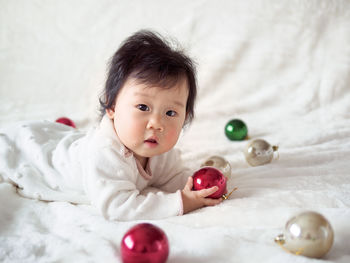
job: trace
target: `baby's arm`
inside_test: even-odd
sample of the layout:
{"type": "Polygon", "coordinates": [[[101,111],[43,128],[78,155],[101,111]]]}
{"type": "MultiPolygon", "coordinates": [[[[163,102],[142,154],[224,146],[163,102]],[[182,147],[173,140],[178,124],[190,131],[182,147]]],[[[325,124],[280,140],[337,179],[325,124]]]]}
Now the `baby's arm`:
{"type": "Polygon", "coordinates": [[[137,188],[137,182],[140,178],[136,166],[132,167],[125,159],[112,149],[105,148],[96,152],[86,163],[85,174],[86,174],[85,187],[92,204],[109,220],[124,220],[147,219],[159,219],[178,215],[182,213],[182,205],[181,190],[174,193],[154,192],[150,192],[142,196],[137,188]]]}
{"type": "Polygon", "coordinates": [[[192,175],[192,171],[183,165],[181,158],[181,152],[177,149],[172,149],[172,150],[164,154],[154,157],[148,161],[151,163],[149,164],[152,172],[153,178],[151,184],[152,186],[157,188],[160,190],[168,192],[174,192],[178,190],[182,190],[186,184],[188,177],[192,175]]]}
{"type": "Polygon", "coordinates": [[[166,191],[171,192],[181,189],[181,194],[183,206],[183,212],[184,214],[205,206],[213,206],[219,204],[223,200],[220,198],[218,199],[206,198],[218,190],[219,188],[215,187],[198,191],[192,191],[193,183],[192,173],[187,167],[183,166],[181,158],[180,151],[174,149],[163,156],[162,159],[157,159],[158,167],[153,167],[154,173],[162,173],[157,176],[158,178],[158,184],[159,189],[166,191]]]}

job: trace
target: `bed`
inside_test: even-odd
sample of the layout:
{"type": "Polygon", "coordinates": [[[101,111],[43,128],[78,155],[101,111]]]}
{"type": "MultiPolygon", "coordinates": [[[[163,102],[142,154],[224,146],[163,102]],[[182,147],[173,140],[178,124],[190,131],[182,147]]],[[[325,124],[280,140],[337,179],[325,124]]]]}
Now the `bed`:
{"type": "Polygon", "coordinates": [[[199,91],[194,122],[184,130],[177,145],[190,169],[197,169],[209,156],[218,155],[226,159],[232,167],[232,175],[228,182],[228,189],[238,188],[219,206],[203,208],[186,215],[160,220],[145,220],[122,222],[107,221],[88,205],[76,205],[64,202],[47,202],[20,197],[14,186],[4,182],[0,183],[0,262],[121,262],[120,251],[121,240],[126,231],[137,224],[147,222],[160,227],[167,235],[170,248],[168,263],[224,262],[350,262],[350,163],[350,2],[345,0],[332,1],[322,0],[208,1],[204,0],[152,1],[67,1],[18,1],[1,1],[0,18],[0,127],[17,121],[43,119],[53,121],[59,117],[66,116],[74,120],[78,128],[84,130],[98,123],[98,96],[104,84],[107,62],[123,39],[140,29],[150,29],[176,39],[197,64],[199,91]],[[330,251],[320,260],[288,253],[273,241],[284,230],[286,222],[295,215],[305,211],[315,211],[326,217],[334,231],[334,242],[330,251]],[[263,139],[278,147],[278,152],[271,163],[253,167],[248,164],[243,153],[247,144],[254,139],[263,139]],[[248,139],[240,141],[231,141],[225,136],[224,127],[230,119],[242,119],[248,127],[248,139]]]}

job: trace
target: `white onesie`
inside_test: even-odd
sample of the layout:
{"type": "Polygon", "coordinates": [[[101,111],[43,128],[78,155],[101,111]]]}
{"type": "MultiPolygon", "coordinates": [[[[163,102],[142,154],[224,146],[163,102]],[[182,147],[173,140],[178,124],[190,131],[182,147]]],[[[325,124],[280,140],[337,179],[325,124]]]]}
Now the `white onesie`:
{"type": "Polygon", "coordinates": [[[150,158],[145,171],[133,155],[119,140],[114,130],[112,121],[105,116],[98,127],[93,129],[86,133],[61,124],[46,121],[28,122],[17,123],[4,129],[0,129],[0,181],[10,182],[18,187],[20,194],[26,197],[50,201],[65,201],[80,204],[91,204],[97,208],[106,219],[115,220],[159,219],[183,214],[181,192],[191,172],[182,166],[179,150],[174,149],[161,155],[150,158]]]}

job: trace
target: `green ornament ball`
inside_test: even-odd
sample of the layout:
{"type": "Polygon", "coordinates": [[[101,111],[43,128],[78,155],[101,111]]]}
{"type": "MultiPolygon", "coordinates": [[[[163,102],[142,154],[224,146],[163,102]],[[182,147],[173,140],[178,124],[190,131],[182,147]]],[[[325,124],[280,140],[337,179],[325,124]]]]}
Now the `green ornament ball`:
{"type": "Polygon", "coordinates": [[[225,129],[225,133],[228,139],[235,141],[239,141],[243,140],[247,137],[248,131],[246,124],[241,120],[237,119],[232,119],[226,124],[225,129]]]}

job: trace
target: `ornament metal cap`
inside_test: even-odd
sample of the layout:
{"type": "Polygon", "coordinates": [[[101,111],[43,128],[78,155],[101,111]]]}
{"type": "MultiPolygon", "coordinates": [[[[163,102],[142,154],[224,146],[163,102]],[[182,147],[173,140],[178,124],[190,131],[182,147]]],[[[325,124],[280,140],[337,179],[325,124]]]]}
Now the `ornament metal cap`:
{"type": "Polygon", "coordinates": [[[224,200],[227,200],[232,193],[238,189],[238,187],[235,187],[231,192],[227,194],[223,194],[221,198],[224,200]]]}

